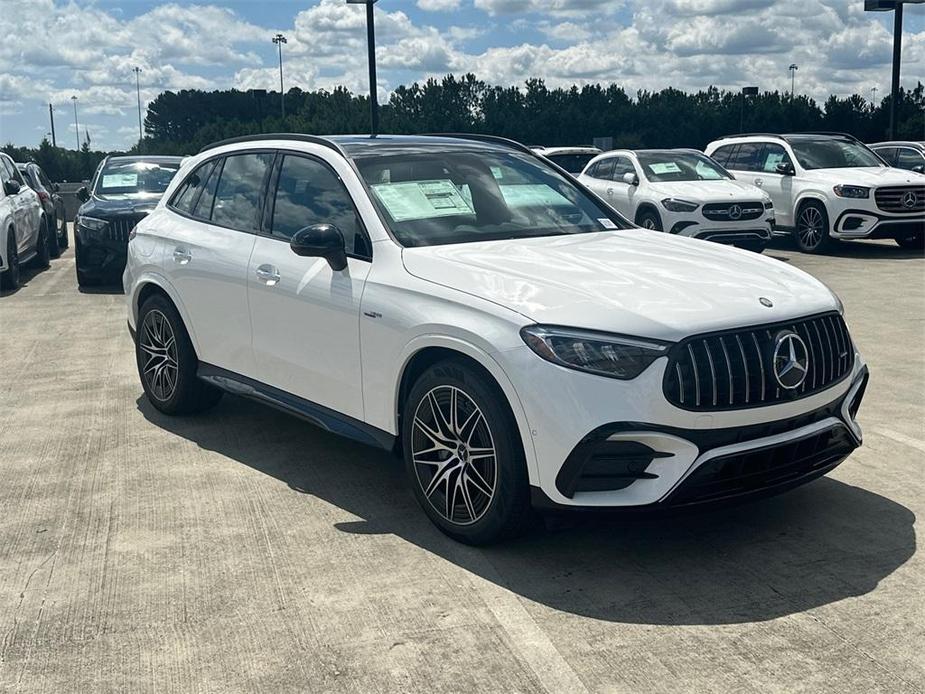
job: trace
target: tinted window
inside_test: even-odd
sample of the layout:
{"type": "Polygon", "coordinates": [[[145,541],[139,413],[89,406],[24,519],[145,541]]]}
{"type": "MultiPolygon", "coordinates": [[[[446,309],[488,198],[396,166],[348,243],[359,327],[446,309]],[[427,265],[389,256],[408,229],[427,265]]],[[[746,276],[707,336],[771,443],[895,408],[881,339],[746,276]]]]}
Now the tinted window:
{"type": "Polygon", "coordinates": [[[253,231],[257,229],[260,208],[268,170],[273,160],[273,153],[262,152],[228,156],[225,160],[215,193],[215,199],[212,210],[211,220],[216,224],[242,230],[253,231]]]}
{"type": "Polygon", "coordinates": [[[763,146],[761,143],[743,143],[739,147],[734,156],[730,158],[726,167],[733,170],[748,171],[759,171],[759,154],[763,146]]]}
{"type": "Polygon", "coordinates": [[[52,184],[42,169],[36,166],[35,169],[36,172],[41,184],[49,190],[51,190],[52,184]]]}
{"type": "Polygon", "coordinates": [[[738,145],[727,145],[718,148],[711,157],[722,165],[730,168],[728,165],[730,157],[737,146],[738,145]]]}
{"type": "Polygon", "coordinates": [[[209,177],[209,175],[215,165],[215,161],[210,161],[200,166],[189,175],[181,185],[171,201],[170,205],[177,210],[188,214],[192,214],[193,207],[197,201],[200,193],[209,177]]]}
{"type": "Polygon", "coordinates": [[[902,148],[898,150],[898,156],[896,161],[896,165],[901,168],[907,169],[911,169],[916,166],[922,166],[925,162],[925,156],[921,153],[910,148],[902,148]]]}
{"type": "Polygon", "coordinates": [[[560,154],[547,155],[548,159],[563,168],[570,173],[577,174],[582,172],[587,164],[597,153],[564,153],[560,154]]]}
{"type": "Polygon", "coordinates": [[[193,204],[192,215],[203,220],[209,220],[212,214],[213,205],[217,186],[222,170],[222,160],[217,160],[214,165],[208,176],[208,177],[198,198],[193,204]]]}
{"type": "Polygon", "coordinates": [[[878,148],[873,151],[890,164],[894,165],[896,164],[897,154],[897,148],[878,148]]]}
{"type": "Polygon", "coordinates": [[[7,158],[4,156],[0,156],[0,181],[5,182],[12,178],[12,168],[8,162],[7,158]]]}
{"type": "Polygon", "coordinates": [[[603,179],[607,180],[611,178],[614,166],[614,159],[611,157],[598,162],[595,169],[594,178],[603,179]]]}
{"type": "Polygon", "coordinates": [[[612,180],[622,182],[624,174],[629,173],[636,174],[635,168],[630,160],[626,157],[621,156],[614,158],[614,167],[611,176],[612,180]]]}
{"type": "Polygon", "coordinates": [[[803,168],[809,169],[861,167],[878,168],[884,166],[883,161],[864,145],[852,140],[828,138],[816,140],[795,140],[790,143],[795,156],[803,168]]]}
{"type": "Polygon", "coordinates": [[[791,160],[785,149],[779,144],[770,143],[766,144],[760,156],[758,164],[760,170],[766,173],[777,173],[777,167],[780,165],[792,165],[791,160]]]}
{"type": "Polygon", "coordinates": [[[343,234],[348,252],[366,255],[368,251],[362,229],[350,196],[342,183],[332,171],[319,161],[305,157],[286,155],[282,162],[274,203],[271,230],[272,236],[288,240],[301,228],[315,224],[328,223],[337,226],[343,234]]]}

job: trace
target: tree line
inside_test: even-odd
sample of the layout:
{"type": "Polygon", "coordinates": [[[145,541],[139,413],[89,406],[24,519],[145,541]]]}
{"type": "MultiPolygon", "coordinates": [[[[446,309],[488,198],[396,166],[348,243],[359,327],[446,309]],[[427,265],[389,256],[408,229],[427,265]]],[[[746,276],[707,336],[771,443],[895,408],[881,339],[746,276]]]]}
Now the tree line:
{"type": "MultiPolygon", "coordinates": [[[[859,95],[842,98],[832,95],[821,105],[811,98],[773,91],[746,98],[739,92],[712,87],[692,93],[669,88],[658,91],[640,91],[631,97],[621,86],[597,84],[551,88],[541,79],[528,79],[522,87],[493,86],[470,74],[447,76],[397,88],[380,110],[380,132],[402,134],[449,132],[493,134],[530,144],[551,145],[590,144],[594,138],[612,138],[613,147],[692,147],[700,149],[716,137],[741,132],[781,132],[813,130],[845,131],[868,143],[887,138],[890,96],[872,104],[859,95]]],[[[280,117],[280,92],[260,90],[164,91],[149,104],[144,122],[145,139],[130,151],[169,154],[192,154],[211,142],[235,136],[272,132],[297,132],[314,134],[361,133],[369,131],[369,98],[343,89],[309,91],[294,88],[285,93],[286,119],[280,117]]],[[[89,177],[103,153],[90,151],[87,142],[81,152],[54,149],[45,141],[37,149],[5,147],[18,161],[33,158],[56,180],[74,180],[76,176],[89,177]]],[[[920,82],[913,90],[902,90],[897,106],[896,139],[925,140],[925,86],[920,82]]]]}

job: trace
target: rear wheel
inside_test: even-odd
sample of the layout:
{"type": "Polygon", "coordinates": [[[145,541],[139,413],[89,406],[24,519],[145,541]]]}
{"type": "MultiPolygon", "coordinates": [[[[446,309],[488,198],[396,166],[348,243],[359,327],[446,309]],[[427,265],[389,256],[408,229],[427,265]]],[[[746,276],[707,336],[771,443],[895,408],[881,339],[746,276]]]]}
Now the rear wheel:
{"type": "Polygon", "coordinates": [[[913,234],[903,237],[896,238],[895,241],[901,248],[909,250],[925,250],[925,234],[921,233],[913,234]]]}
{"type": "Polygon", "coordinates": [[[805,203],[800,209],[794,232],[795,241],[800,250],[806,253],[823,253],[831,243],[831,238],[829,234],[829,222],[826,210],[822,203],[813,201],[805,203]]]}
{"type": "Polygon", "coordinates": [[[62,217],[60,220],[56,220],[58,227],[59,249],[65,249],[69,247],[69,240],[66,220],[62,217]]]}
{"type": "Polygon", "coordinates": [[[14,230],[10,228],[7,235],[7,247],[6,252],[7,269],[0,274],[0,285],[5,289],[14,290],[19,288],[21,279],[20,276],[20,270],[16,240],[14,230]]]}
{"type": "Polygon", "coordinates": [[[61,251],[59,241],[57,226],[57,222],[49,223],[46,220],[46,226],[47,232],[49,256],[52,258],[59,258],[61,251]]]}
{"type": "Polygon", "coordinates": [[[168,415],[192,414],[203,411],[215,405],[222,396],[222,391],[197,378],[198,359],[182,320],[174,305],[163,296],[156,294],[146,299],[139,312],[136,340],[136,361],[139,374],[146,395],[155,408],[168,415]]]}
{"type": "Polygon", "coordinates": [[[490,378],[464,361],[451,359],[436,364],[426,370],[413,386],[404,405],[402,421],[402,439],[407,475],[419,504],[432,521],[451,538],[470,544],[485,544],[516,535],[525,529],[531,517],[528,479],[517,426],[501,392],[490,378]]]}

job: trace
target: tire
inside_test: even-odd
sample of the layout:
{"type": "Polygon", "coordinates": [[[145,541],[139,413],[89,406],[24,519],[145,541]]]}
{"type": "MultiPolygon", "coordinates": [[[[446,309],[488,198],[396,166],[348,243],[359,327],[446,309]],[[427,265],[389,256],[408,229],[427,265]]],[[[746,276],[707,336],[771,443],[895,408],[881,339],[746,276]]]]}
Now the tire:
{"type": "Polygon", "coordinates": [[[222,391],[197,378],[198,359],[180,315],[170,301],[161,295],[155,294],[146,300],[139,311],[136,339],[136,362],[140,379],[149,402],[159,411],[168,415],[187,415],[204,411],[214,406],[221,399],[222,391]]]}
{"type": "Polygon", "coordinates": [[[663,231],[662,221],[659,214],[656,211],[647,209],[637,214],[636,224],[641,227],[652,230],[663,231]]]}
{"type": "Polygon", "coordinates": [[[40,224],[39,235],[37,242],[37,254],[33,262],[36,267],[42,269],[48,268],[50,264],[50,234],[46,218],[43,217],[40,224]]]}
{"type": "Polygon", "coordinates": [[[800,251],[811,254],[817,254],[825,252],[830,245],[832,240],[829,234],[829,220],[825,206],[821,202],[809,201],[800,206],[794,229],[794,240],[800,251]]]}
{"type": "Polygon", "coordinates": [[[57,222],[56,223],[49,225],[46,220],[46,229],[48,230],[46,235],[48,239],[48,250],[50,258],[57,258],[60,256],[61,252],[58,235],[57,222]]]}
{"type": "Polygon", "coordinates": [[[463,360],[449,359],[430,366],[413,385],[404,404],[402,415],[402,447],[407,476],[419,504],[434,524],[450,537],[466,544],[481,545],[516,536],[525,530],[532,518],[527,471],[517,425],[502,392],[489,377],[463,360]]]}
{"type": "Polygon", "coordinates": [[[59,239],[59,249],[67,249],[69,246],[69,241],[67,227],[67,223],[65,219],[60,220],[58,235],[59,239]]]}
{"type": "Polygon", "coordinates": [[[908,250],[925,250],[925,233],[919,233],[904,237],[896,238],[895,241],[901,248],[908,250]]]}
{"type": "Polygon", "coordinates": [[[14,229],[10,228],[7,235],[7,248],[5,252],[7,264],[7,269],[0,274],[0,286],[5,289],[14,290],[20,288],[21,278],[20,269],[14,229]]]}

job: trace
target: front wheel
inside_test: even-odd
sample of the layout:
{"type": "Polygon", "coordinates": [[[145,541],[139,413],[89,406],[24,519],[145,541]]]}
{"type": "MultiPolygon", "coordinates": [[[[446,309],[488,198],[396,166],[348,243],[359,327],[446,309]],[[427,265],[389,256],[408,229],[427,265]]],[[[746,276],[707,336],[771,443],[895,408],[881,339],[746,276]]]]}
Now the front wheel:
{"type": "Polygon", "coordinates": [[[662,231],[663,227],[661,219],[658,213],[652,210],[645,210],[638,215],[637,219],[637,223],[640,227],[651,230],[662,231]]]}
{"type": "Polygon", "coordinates": [[[0,287],[10,290],[18,289],[21,281],[20,270],[15,233],[12,228],[8,230],[6,255],[7,269],[0,273],[0,287]]]}
{"type": "Polygon", "coordinates": [[[69,246],[69,240],[68,236],[67,223],[63,216],[59,221],[59,231],[58,229],[59,247],[61,249],[67,249],[69,246]]]}
{"type": "Polygon", "coordinates": [[[899,237],[895,239],[896,242],[901,248],[909,250],[925,250],[925,234],[919,233],[903,237],[899,237]]]}
{"type": "Polygon", "coordinates": [[[36,267],[43,269],[48,268],[50,264],[51,249],[50,246],[50,234],[47,221],[43,216],[40,225],[39,234],[37,242],[37,254],[34,262],[36,267]]]}
{"type": "Polygon", "coordinates": [[[825,206],[818,202],[808,202],[802,206],[798,215],[794,232],[794,236],[797,246],[802,252],[815,254],[824,252],[830,244],[831,240],[829,233],[829,221],[825,206]]]}
{"type": "Polygon", "coordinates": [[[136,339],[136,361],[139,375],[147,398],[155,408],[168,415],[190,414],[203,411],[215,405],[221,397],[223,392],[197,378],[198,359],[180,315],[171,302],[161,295],[154,295],[146,300],[139,311],[136,339]]]}
{"type": "Polygon", "coordinates": [[[424,372],[411,389],[402,412],[402,441],[407,475],[419,504],[432,521],[445,533],[458,541],[479,545],[514,536],[525,530],[531,517],[527,472],[517,426],[501,391],[489,377],[464,361],[452,359],[434,364],[424,372]]]}

